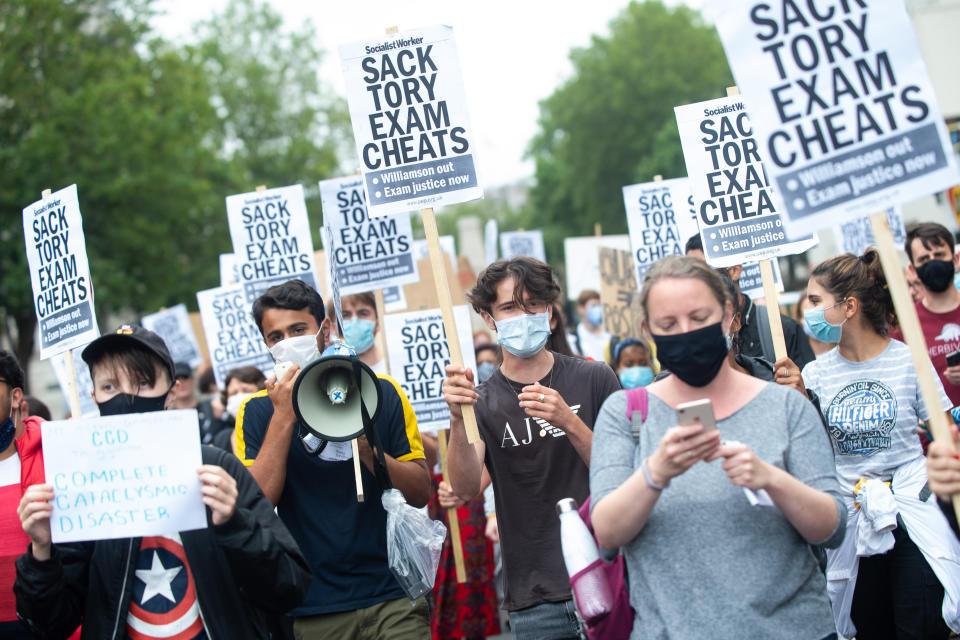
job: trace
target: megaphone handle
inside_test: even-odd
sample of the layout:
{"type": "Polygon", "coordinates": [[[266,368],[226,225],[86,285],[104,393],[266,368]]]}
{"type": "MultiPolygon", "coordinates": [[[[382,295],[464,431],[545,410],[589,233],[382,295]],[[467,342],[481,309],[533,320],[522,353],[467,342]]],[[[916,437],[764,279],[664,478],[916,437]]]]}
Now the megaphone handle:
{"type": "MultiPolygon", "coordinates": [[[[361,395],[360,406],[364,432],[370,445],[374,448],[375,454],[373,458],[373,465],[376,479],[382,490],[392,489],[393,487],[387,468],[381,439],[375,425],[369,415],[361,395]]],[[[353,367],[356,384],[358,390],[362,389],[361,370],[358,364],[354,363],[353,367]]]]}

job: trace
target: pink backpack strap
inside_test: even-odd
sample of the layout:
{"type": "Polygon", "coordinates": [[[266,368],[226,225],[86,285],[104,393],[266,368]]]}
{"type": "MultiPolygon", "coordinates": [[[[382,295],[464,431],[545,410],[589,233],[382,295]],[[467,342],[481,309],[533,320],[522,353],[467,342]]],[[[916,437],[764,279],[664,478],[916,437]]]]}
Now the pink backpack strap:
{"type": "Polygon", "coordinates": [[[645,387],[638,387],[638,388],[626,390],[627,404],[626,414],[628,419],[632,421],[634,411],[640,411],[641,421],[645,421],[647,416],[648,408],[648,395],[645,387]]]}

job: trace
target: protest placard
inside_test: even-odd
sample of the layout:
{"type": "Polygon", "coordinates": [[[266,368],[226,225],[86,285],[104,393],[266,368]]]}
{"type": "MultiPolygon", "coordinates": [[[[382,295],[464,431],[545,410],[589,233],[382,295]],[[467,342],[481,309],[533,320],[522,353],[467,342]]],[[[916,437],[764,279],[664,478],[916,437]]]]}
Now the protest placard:
{"type": "Polygon", "coordinates": [[[518,256],[526,256],[534,258],[546,263],[546,259],[542,231],[538,230],[530,230],[528,231],[500,232],[500,245],[501,257],[506,260],[518,256]]]}
{"type": "Polygon", "coordinates": [[[202,464],[197,413],[189,409],[45,422],[41,431],[46,481],[54,487],[53,511],[50,520],[52,542],[59,543],[157,535],[207,527],[206,508],[202,501],[197,468],[202,464]]]}
{"type": "Polygon", "coordinates": [[[68,353],[57,354],[49,360],[53,368],[54,373],[68,406],[72,403],[72,397],[71,384],[77,384],[77,397],[82,416],[99,416],[99,409],[92,396],[93,386],[89,368],[80,356],[85,346],[73,349],[72,354],[74,369],[74,376],[70,375],[65,359],[68,353]]]}
{"type": "MultiPolygon", "coordinates": [[[[834,227],[834,233],[839,253],[850,253],[861,256],[868,247],[877,247],[877,243],[868,217],[848,220],[834,227]]],[[[906,236],[906,232],[901,210],[898,206],[887,208],[885,212],[888,224],[895,244],[898,249],[903,250],[906,236]]]]}
{"type": "Polygon", "coordinates": [[[679,231],[680,217],[687,217],[689,191],[688,180],[683,178],[630,185],[622,187],[631,247],[633,253],[638,290],[642,285],[644,275],[653,263],[668,255],[683,255],[686,240],[679,231]]]}
{"type": "MultiPolygon", "coordinates": [[[[449,428],[449,409],[444,399],[441,387],[446,376],[444,368],[452,362],[440,309],[386,315],[384,324],[391,374],[400,384],[411,403],[421,429],[432,430],[449,428]]],[[[465,366],[476,372],[471,323],[468,307],[462,305],[454,307],[455,319],[465,366]]]]}
{"type": "Polygon", "coordinates": [[[716,11],[716,24],[738,85],[748,99],[760,154],[765,158],[767,173],[782,196],[791,233],[812,232],[956,185],[959,180],[947,133],[903,0],[817,4],[793,2],[770,3],[727,0],[711,5],[716,11]]]}
{"type": "Polygon", "coordinates": [[[472,129],[469,122],[456,45],[451,27],[437,25],[389,35],[340,46],[339,51],[347,92],[347,99],[371,217],[470,201],[483,197],[477,171],[472,129]]]}
{"type": "Polygon", "coordinates": [[[630,251],[599,247],[598,251],[601,281],[601,302],[603,306],[604,328],[613,335],[623,338],[629,337],[641,338],[642,334],[641,329],[642,315],[632,256],[630,251]]]}
{"type": "MultiPolygon", "coordinates": [[[[456,264],[457,260],[455,238],[451,235],[439,236],[439,243],[443,253],[449,257],[451,264],[456,264]]],[[[414,240],[413,253],[414,258],[418,263],[425,258],[429,258],[429,250],[427,240],[423,239],[414,240]]],[[[424,270],[419,269],[420,273],[424,270]]]]}
{"type": "Polygon", "coordinates": [[[325,248],[333,258],[332,265],[337,269],[341,295],[349,295],[419,281],[417,266],[412,254],[413,238],[409,212],[390,214],[373,219],[369,217],[362,182],[358,175],[346,178],[338,178],[319,182],[325,225],[330,228],[334,246],[325,248]]]}
{"type": "Polygon", "coordinates": [[[313,258],[313,245],[302,185],[292,185],[272,189],[232,195],[226,198],[227,213],[239,276],[248,302],[252,302],[269,287],[297,278],[302,280],[319,291],[319,282],[313,258]]]}
{"type": "Polygon", "coordinates": [[[498,259],[498,222],[494,219],[490,219],[486,221],[484,228],[484,243],[485,267],[498,259]]]}
{"type": "Polygon", "coordinates": [[[401,285],[383,288],[384,306],[385,313],[394,313],[402,311],[407,308],[407,303],[403,287],[401,285]]]}
{"type": "MultiPolygon", "coordinates": [[[[759,263],[754,262],[752,263],[744,263],[738,285],[742,294],[754,299],[763,298],[765,295],[759,263]]],[[[775,288],[778,293],[782,293],[784,288],[781,271],[777,260],[771,260],[775,288]]]]}
{"type": "Polygon", "coordinates": [[[816,245],[818,240],[812,236],[791,239],[787,234],[777,208],[778,200],[767,178],[744,100],[740,95],[675,107],[676,116],[693,199],[697,210],[699,227],[706,261],[713,267],[725,267],[761,259],[800,253],[816,245]]]}
{"type": "Polygon", "coordinates": [[[219,254],[220,286],[229,286],[238,283],[240,280],[239,271],[235,253],[219,254]]]}
{"type": "Polygon", "coordinates": [[[203,361],[196,337],[185,305],[181,303],[175,306],[143,317],[141,323],[143,327],[156,333],[164,340],[172,357],[175,362],[185,362],[192,368],[198,367],[203,361]]]}
{"type": "Polygon", "coordinates": [[[78,200],[77,185],[73,184],[34,203],[23,209],[23,231],[32,287],[34,308],[37,317],[41,360],[89,343],[99,336],[93,300],[93,288],[85,246],[85,240],[78,200]]]}
{"type": "Polygon", "coordinates": [[[596,290],[601,280],[598,247],[614,248],[629,252],[631,248],[629,235],[609,235],[600,236],[566,237],[564,241],[566,287],[565,293],[568,300],[576,300],[581,291],[588,289],[596,290]]]}
{"type": "MultiPolygon", "coordinates": [[[[426,257],[421,259],[418,263],[418,269],[421,275],[421,282],[405,285],[403,288],[407,310],[423,310],[437,307],[439,302],[430,259],[426,257]]],[[[455,304],[463,304],[465,300],[464,294],[457,277],[450,277],[447,283],[449,295],[455,304]]],[[[447,273],[453,274],[453,267],[449,255],[443,251],[444,267],[447,273]]]]}
{"type": "Polygon", "coordinates": [[[228,287],[221,287],[198,292],[197,298],[214,375],[218,386],[225,389],[225,376],[231,369],[247,365],[257,367],[268,377],[273,373],[273,361],[251,314],[251,305],[246,301],[242,285],[238,284],[228,287]]]}
{"type": "Polygon", "coordinates": [[[671,192],[675,208],[676,217],[681,243],[685,247],[687,242],[690,238],[699,234],[698,214],[691,190],[688,177],[672,179],[671,192]]]}

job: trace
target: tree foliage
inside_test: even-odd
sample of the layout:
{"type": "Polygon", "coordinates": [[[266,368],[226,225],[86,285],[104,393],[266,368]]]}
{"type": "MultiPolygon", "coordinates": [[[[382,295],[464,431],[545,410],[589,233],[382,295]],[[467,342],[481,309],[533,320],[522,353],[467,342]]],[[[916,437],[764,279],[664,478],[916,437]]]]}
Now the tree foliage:
{"type": "Polygon", "coordinates": [[[705,24],[698,13],[682,5],[671,9],[654,0],[641,3],[632,2],[610,24],[610,35],[593,37],[589,47],[572,50],[573,75],[540,105],[540,130],[529,147],[536,164],[536,183],[532,191],[528,226],[542,226],[549,252],[558,256],[563,237],[593,234],[594,223],[601,223],[606,234],[626,232],[621,186],[651,180],[656,173],[667,178],[686,175],[673,107],[723,95],[732,78],[715,28],[705,24]]]}
{"type": "Polygon", "coordinates": [[[196,45],[175,45],[154,35],[150,29],[151,1],[81,0],[0,0],[0,31],[5,37],[0,57],[0,201],[7,223],[0,228],[0,327],[23,365],[32,351],[35,319],[20,216],[23,207],[39,198],[41,190],[77,183],[98,316],[119,310],[129,317],[181,302],[195,307],[195,291],[218,284],[218,254],[231,251],[223,197],[262,184],[314,183],[336,171],[338,146],[329,128],[347,117],[342,106],[330,103],[316,75],[320,52],[309,24],[289,33],[274,10],[250,0],[236,0],[202,29],[196,45]]]}

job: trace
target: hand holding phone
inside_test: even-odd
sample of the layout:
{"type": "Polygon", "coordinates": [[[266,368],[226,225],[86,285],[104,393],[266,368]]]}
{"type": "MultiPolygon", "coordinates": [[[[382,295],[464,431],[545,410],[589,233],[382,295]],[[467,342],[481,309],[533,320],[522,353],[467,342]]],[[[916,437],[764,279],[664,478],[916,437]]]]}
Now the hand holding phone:
{"type": "Polygon", "coordinates": [[[698,421],[702,425],[705,430],[716,430],[717,426],[712,406],[711,400],[706,398],[677,405],[676,409],[677,425],[691,425],[698,421]]]}
{"type": "Polygon", "coordinates": [[[948,367],[952,367],[960,365],[960,350],[958,350],[946,355],[946,363],[948,367]]]}

